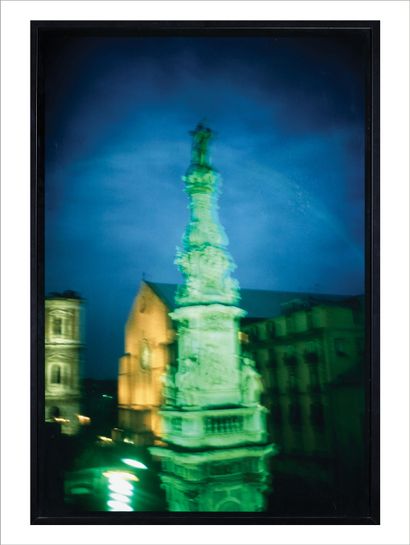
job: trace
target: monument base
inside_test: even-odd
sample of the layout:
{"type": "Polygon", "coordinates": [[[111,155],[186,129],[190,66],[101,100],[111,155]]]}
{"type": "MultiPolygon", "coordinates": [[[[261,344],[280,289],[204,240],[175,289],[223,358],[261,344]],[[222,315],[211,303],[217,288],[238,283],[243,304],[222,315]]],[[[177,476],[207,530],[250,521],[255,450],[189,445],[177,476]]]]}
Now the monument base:
{"type": "Polygon", "coordinates": [[[161,461],[161,469],[160,478],[165,491],[169,510],[175,512],[259,512],[264,510],[266,505],[266,491],[271,490],[270,475],[268,464],[268,458],[276,453],[276,446],[268,445],[250,446],[194,452],[180,452],[167,447],[151,447],[150,451],[152,455],[161,461]]]}

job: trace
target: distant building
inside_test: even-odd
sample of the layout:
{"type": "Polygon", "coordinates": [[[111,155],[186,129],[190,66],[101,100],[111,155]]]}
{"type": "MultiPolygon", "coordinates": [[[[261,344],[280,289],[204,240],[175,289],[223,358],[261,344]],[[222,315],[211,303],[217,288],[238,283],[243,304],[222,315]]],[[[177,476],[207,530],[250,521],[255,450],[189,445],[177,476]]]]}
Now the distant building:
{"type": "Polygon", "coordinates": [[[81,394],[80,385],[80,373],[83,347],[82,340],[82,311],[83,301],[79,295],[71,291],[50,294],[45,301],[45,420],[60,422],[62,433],[70,435],[77,433],[79,427],[80,403],[81,394]]]}
{"type": "MultiPolygon", "coordinates": [[[[247,316],[241,320],[240,338],[243,344],[243,350],[251,352],[263,379],[264,391],[262,403],[269,408],[268,427],[271,437],[283,453],[331,453],[333,425],[329,411],[328,390],[343,375],[362,362],[364,337],[362,297],[355,297],[260,290],[241,289],[241,307],[247,311],[247,316]]],[[[174,299],[177,285],[143,281],[135,299],[125,329],[125,353],[120,360],[118,388],[119,426],[129,438],[141,443],[152,443],[161,433],[158,412],[163,399],[163,377],[167,366],[176,366],[177,354],[176,330],[169,315],[175,308],[174,299]]]]}
{"type": "MultiPolygon", "coordinates": [[[[364,340],[363,297],[330,297],[300,294],[297,298],[293,297],[281,305],[280,314],[267,319],[258,320],[253,323],[244,323],[242,329],[246,335],[245,339],[258,364],[265,387],[263,402],[270,409],[269,430],[272,438],[286,454],[310,454],[326,456],[333,451],[335,429],[339,429],[339,420],[344,418],[343,411],[334,411],[329,394],[336,395],[337,385],[347,373],[357,375],[362,368],[364,340]]],[[[359,420],[363,417],[364,405],[364,389],[361,384],[360,391],[363,403],[359,420]]]]}

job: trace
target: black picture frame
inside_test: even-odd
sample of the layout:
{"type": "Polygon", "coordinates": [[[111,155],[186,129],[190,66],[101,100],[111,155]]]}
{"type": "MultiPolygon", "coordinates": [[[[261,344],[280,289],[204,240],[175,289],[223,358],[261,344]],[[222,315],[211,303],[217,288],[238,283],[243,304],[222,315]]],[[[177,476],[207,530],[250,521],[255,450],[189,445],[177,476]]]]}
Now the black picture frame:
{"type": "Polygon", "coordinates": [[[379,293],[380,289],[379,222],[380,213],[379,190],[380,129],[379,124],[380,83],[379,70],[380,26],[378,21],[115,21],[31,21],[31,28],[31,524],[160,524],[261,524],[380,524],[380,474],[379,398],[380,390],[379,353],[379,293]],[[366,75],[365,224],[366,233],[365,256],[365,297],[366,327],[365,342],[367,396],[369,479],[369,507],[367,516],[349,517],[298,517],[286,518],[267,513],[155,513],[148,512],[120,513],[104,512],[81,516],[50,516],[43,509],[45,491],[42,482],[45,469],[43,460],[45,454],[43,421],[44,407],[44,237],[44,153],[44,110],[45,106],[43,53],[44,37],[52,33],[92,36],[252,36],[271,35],[276,32],[296,34],[305,32],[332,33],[340,31],[361,31],[368,37],[369,70],[366,75]]]}

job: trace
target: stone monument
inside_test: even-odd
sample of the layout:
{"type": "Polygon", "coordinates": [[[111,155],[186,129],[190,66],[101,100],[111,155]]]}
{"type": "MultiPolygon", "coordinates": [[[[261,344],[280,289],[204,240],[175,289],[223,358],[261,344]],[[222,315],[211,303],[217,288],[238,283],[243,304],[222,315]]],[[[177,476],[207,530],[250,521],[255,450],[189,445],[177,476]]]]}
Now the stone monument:
{"type": "Polygon", "coordinates": [[[151,452],[162,460],[162,479],[171,511],[258,511],[264,508],[264,493],[269,481],[267,466],[268,456],[274,452],[274,447],[266,443],[266,409],[259,404],[262,387],[261,380],[250,354],[241,354],[239,338],[239,319],[246,314],[239,306],[239,285],[231,274],[235,266],[227,250],[228,240],[218,217],[218,197],[220,189],[220,177],[210,163],[209,144],[213,136],[211,129],[200,123],[192,133],[193,139],[191,162],[183,181],[189,198],[190,218],[183,239],[183,247],[177,251],[176,262],[185,280],[176,293],[176,310],[169,315],[177,323],[178,363],[175,375],[166,378],[165,399],[161,412],[164,447],[152,447],[151,452]]]}

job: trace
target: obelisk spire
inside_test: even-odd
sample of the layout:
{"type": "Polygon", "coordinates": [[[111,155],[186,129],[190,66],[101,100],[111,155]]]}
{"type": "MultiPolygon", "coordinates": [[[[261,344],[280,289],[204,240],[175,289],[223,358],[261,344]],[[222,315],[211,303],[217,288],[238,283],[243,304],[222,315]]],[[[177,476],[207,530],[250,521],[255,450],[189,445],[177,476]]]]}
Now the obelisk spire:
{"type": "Polygon", "coordinates": [[[220,177],[216,170],[211,166],[209,154],[210,141],[214,135],[213,131],[201,121],[191,133],[193,139],[191,160],[186,174],[183,178],[186,191],[189,197],[190,219],[183,238],[183,248],[177,251],[176,262],[184,278],[184,283],[178,289],[176,295],[176,306],[216,303],[235,305],[239,299],[239,287],[237,281],[232,278],[231,274],[235,267],[227,248],[228,241],[222,225],[218,218],[218,205],[217,201],[220,177]]]}

